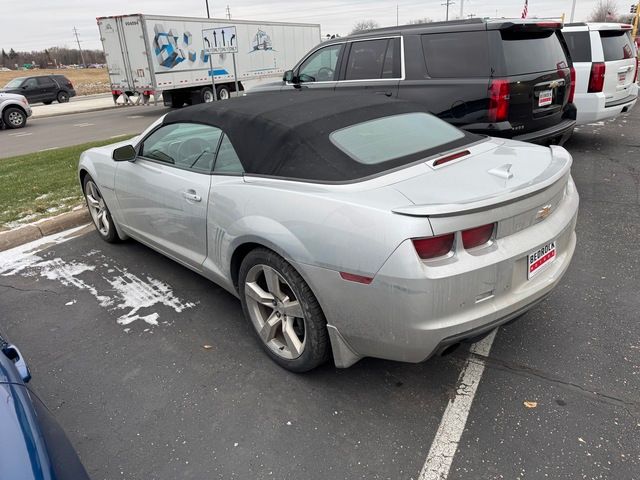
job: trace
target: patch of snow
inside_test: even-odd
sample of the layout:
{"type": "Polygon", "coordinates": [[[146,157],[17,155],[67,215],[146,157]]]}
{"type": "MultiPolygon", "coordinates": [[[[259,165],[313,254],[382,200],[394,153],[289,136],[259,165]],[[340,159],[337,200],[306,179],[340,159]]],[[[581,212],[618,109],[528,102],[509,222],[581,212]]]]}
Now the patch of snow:
{"type": "Polygon", "coordinates": [[[65,306],[69,306],[74,304],[78,301],[75,299],[71,301],[65,303],[65,306]]]}

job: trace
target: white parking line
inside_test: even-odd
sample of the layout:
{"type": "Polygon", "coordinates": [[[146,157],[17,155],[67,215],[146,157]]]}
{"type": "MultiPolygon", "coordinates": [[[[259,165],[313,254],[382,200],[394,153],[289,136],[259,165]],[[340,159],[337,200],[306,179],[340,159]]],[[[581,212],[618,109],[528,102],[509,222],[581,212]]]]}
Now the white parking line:
{"type": "MultiPolygon", "coordinates": [[[[476,391],[485,367],[484,362],[476,359],[468,359],[458,378],[457,390],[454,398],[448,403],[424,465],[419,476],[419,480],[446,480],[466,424],[476,391]]],[[[487,337],[472,345],[470,351],[475,354],[486,357],[488,356],[497,331],[493,330],[487,337]]]]}
{"type": "Polygon", "coordinates": [[[17,133],[10,133],[9,136],[20,137],[32,135],[32,133],[30,132],[19,132],[17,133]]]}
{"type": "Polygon", "coordinates": [[[133,119],[142,118],[142,115],[130,115],[132,116],[128,116],[125,118],[133,119]]]}
{"type": "Polygon", "coordinates": [[[125,134],[117,134],[119,135],[114,135],[109,137],[109,139],[112,139],[121,137],[127,135],[125,134]]]}
{"type": "Polygon", "coordinates": [[[58,149],[61,147],[52,147],[44,149],[38,151],[38,153],[41,152],[49,151],[58,149]]]}
{"type": "Polygon", "coordinates": [[[75,124],[72,126],[77,127],[84,127],[96,125],[93,123],[78,123],[80,124],[75,124]]]}

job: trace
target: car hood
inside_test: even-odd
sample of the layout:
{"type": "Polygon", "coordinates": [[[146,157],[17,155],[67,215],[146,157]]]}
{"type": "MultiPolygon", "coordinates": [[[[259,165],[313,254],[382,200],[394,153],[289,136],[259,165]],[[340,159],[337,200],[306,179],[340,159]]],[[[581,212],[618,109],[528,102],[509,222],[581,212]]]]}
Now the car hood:
{"type": "Polygon", "coordinates": [[[11,100],[22,101],[27,99],[22,95],[16,93],[12,93],[12,90],[10,90],[0,89],[0,100],[11,100]]]}
{"type": "Polygon", "coordinates": [[[425,172],[394,184],[393,187],[405,196],[413,205],[395,209],[394,212],[410,215],[445,215],[483,208],[498,203],[507,202],[523,196],[532,194],[551,185],[569,173],[572,160],[571,156],[564,148],[555,146],[547,147],[516,141],[492,138],[486,141],[433,158],[426,162],[425,172]],[[469,153],[457,159],[434,167],[433,163],[438,159],[465,150],[469,153]]]}

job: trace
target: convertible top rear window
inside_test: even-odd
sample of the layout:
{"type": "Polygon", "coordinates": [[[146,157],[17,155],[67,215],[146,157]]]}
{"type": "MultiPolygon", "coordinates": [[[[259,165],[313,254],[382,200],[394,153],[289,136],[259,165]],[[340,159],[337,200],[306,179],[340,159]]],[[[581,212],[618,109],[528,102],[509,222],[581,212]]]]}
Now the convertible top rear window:
{"type": "Polygon", "coordinates": [[[199,105],[174,111],[165,116],[164,123],[193,122],[216,126],[226,134],[234,148],[245,175],[256,175],[312,182],[351,182],[415,163],[429,156],[476,141],[480,137],[460,130],[429,114],[423,105],[378,95],[331,92],[296,91],[258,94],[199,105]],[[367,148],[367,142],[374,148],[367,148]]]}
{"type": "Polygon", "coordinates": [[[464,137],[461,131],[429,114],[418,112],[386,117],[368,121],[344,128],[334,132],[330,136],[331,141],[339,148],[358,162],[370,165],[377,164],[441,146],[464,137]]]}

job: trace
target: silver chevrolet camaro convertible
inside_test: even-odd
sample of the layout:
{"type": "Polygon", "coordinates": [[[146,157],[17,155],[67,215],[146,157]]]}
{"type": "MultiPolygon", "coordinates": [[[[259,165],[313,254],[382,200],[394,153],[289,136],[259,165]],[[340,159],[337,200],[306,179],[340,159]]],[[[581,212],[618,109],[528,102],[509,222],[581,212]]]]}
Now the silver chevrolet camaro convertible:
{"type": "Polygon", "coordinates": [[[579,200],[570,172],[572,160],[567,150],[469,134],[427,113],[420,105],[373,95],[294,93],[256,95],[182,109],[166,114],[139,136],[127,142],[84,151],[79,164],[79,178],[98,233],[108,243],[132,237],[210,279],[238,297],[261,346],[274,361],[291,371],[308,371],[332,357],[337,367],[347,367],[366,356],[418,363],[467,339],[477,338],[526,311],[552,291],[569,266],[576,244],[575,226],[579,200]]]}

